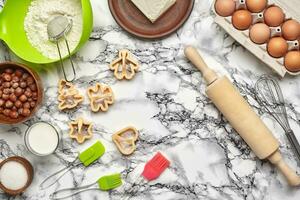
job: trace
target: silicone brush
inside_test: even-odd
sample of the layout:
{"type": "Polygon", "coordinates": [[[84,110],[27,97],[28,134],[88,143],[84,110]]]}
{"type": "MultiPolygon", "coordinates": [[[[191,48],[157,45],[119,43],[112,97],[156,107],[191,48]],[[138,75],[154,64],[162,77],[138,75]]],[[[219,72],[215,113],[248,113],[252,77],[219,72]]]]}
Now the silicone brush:
{"type": "Polygon", "coordinates": [[[79,155],[75,160],[65,167],[56,172],[45,179],[40,185],[40,189],[45,189],[53,185],[59,181],[64,175],[72,169],[80,165],[85,165],[83,166],[87,167],[101,157],[102,157],[105,152],[105,148],[101,142],[99,141],[98,141],[91,146],[81,153],[79,155]]]}
{"type": "MultiPolygon", "coordinates": [[[[159,152],[152,158],[152,159],[145,164],[143,171],[141,175],[134,185],[138,185],[145,181],[149,182],[155,180],[169,167],[170,163],[170,161],[166,158],[159,152]]],[[[126,197],[128,198],[124,198],[124,200],[126,200],[130,199],[131,196],[126,197]]],[[[132,188],[127,192],[129,193],[133,191],[133,188],[132,188]]]]}
{"type": "Polygon", "coordinates": [[[122,181],[120,172],[115,174],[108,175],[100,178],[95,182],[91,184],[79,187],[69,188],[64,189],[57,191],[50,195],[50,199],[55,200],[63,199],[71,197],[86,191],[94,190],[98,190],[107,191],[114,189],[122,185],[122,181]],[[92,187],[95,186],[97,187],[92,187]]]}

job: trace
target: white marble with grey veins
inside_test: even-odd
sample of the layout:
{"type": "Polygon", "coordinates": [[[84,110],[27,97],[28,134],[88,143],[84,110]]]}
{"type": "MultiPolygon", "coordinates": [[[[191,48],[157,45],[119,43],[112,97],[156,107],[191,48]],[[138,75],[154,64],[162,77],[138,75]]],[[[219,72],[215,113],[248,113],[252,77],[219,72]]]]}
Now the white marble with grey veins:
{"type": "MultiPolygon", "coordinates": [[[[199,72],[184,58],[183,49],[186,44],[194,44],[204,52],[206,60],[221,74],[228,75],[243,95],[261,116],[279,140],[281,150],[286,161],[300,173],[300,168],[297,164],[283,131],[263,110],[256,100],[253,85],[261,74],[273,74],[266,66],[237,43],[213,22],[213,14],[210,8],[213,1],[197,0],[193,11],[187,23],[175,33],[163,40],[151,41],[142,41],[124,32],[114,21],[109,11],[106,0],[92,0],[94,12],[94,29],[89,41],[75,57],[78,77],[74,84],[84,93],[87,87],[99,82],[111,85],[117,100],[107,113],[92,114],[89,109],[87,98],[83,105],[71,112],[59,112],[57,108],[57,82],[62,75],[58,67],[42,67],[39,71],[45,86],[45,102],[34,118],[18,126],[0,126],[0,156],[3,158],[14,155],[20,155],[29,159],[35,167],[35,175],[33,184],[21,197],[12,198],[0,193],[0,199],[47,200],[52,192],[63,188],[90,183],[103,175],[121,171],[125,183],[132,184],[134,178],[140,173],[144,163],[158,151],[162,152],[171,160],[171,167],[156,181],[136,186],[131,198],[138,200],[185,200],[208,199],[249,200],[295,200],[300,198],[300,189],[289,187],[283,177],[268,162],[259,160],[214,107],[205,94],[205,84],[199,72]],[[62,130],[62,142],[56,154],[46,158],[35,157],[26,150],[22,137],[27,127],[38,120],[50,121],[62,130]],[[43,179],[72,160],[78,151],[82,150],[98,139],[104,143],[107,151],[99,161],[87,168],[80,167],[73,170],[52,187],[40,191],[39,185],[43,179]],[[107,66],[122,48],[128,48],[141,62],[140,71],[132,81],[117,81],[107,66]],[[128,125],[136,126],[140,132],[140,139],[137,145],[137,151],[130,157],[122,157],[111,140],[112,133],[128,125]],[[68,138],[68,122],[81,116],[94,123],[95,137],[83,145],[80,145],[68,138]]],[[[294,131],[300,140],[300,77],[287,77],[280,81],[287,104],[289,120],[294,131]]],[[[120,195],[125,192],[123,187],[112,192],[90,191],[72,198],[78,200],[120,199],[120,195]]],[[[18,59],[1,44],[0,60],[18,59]]]]}

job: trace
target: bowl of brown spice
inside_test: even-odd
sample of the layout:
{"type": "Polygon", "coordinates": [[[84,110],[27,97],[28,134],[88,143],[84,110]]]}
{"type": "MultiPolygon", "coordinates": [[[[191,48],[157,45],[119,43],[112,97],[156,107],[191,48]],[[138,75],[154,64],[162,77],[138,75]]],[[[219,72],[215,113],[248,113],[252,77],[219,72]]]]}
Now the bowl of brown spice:
{"type": "Polygon", "coordinates": [[[43,97],[43,88],[41,80],[38,74],[26,66],[22,64],[11,62],[0,63],[0,124],[14,124],[23,122],[27,120],[33,116],[38,109],[42,101],[43,97]]]}

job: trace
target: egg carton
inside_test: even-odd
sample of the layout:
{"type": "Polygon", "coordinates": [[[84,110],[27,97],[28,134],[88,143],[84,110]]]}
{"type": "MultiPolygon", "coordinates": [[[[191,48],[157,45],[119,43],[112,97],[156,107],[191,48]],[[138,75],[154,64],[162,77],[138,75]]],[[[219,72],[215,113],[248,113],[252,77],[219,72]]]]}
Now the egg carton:
{"type": "MultiPolygon", "coordinates": [[[[287,70],[284,65],[284,58],[274,58],[268,54],[266,44],[262,44],[260,45],[253,42],[251,40],[249,37],[249,29],[242,31],[237,29],[233,26],[231,20],[232,20],[232,16],[224,17],[218,15],[215,9],[215,4],[216,0],[214,0],[213,4],[212,9],[216,15],[215,22],[220,26],[237,41],[248,50],[267,65],[269,67],[281,77],[284,77],[287,73],[291,75],[299,75],[300,71],[298,72],[292,72],[287,70]]],[[[296,10],[300,8],[300,0],[268,0],[268,4],[267,8],[273,5],[277,5],[284,11],[285,15],[285,20],[292,19],[290,18],[297,20],[299,23],[300,19],[300,13],[296,10]]],[[[259,22],[263,22],[263,16],[264,10],[259,13],[252,13],[252,24],[259,22]]],[[[293,41],[287,41],[289,50],[300,50],[300,45],[298,40],[293,41]]],[[[271,31],[271,37],[281,35],[281,27],[280,26],[276,27],[270,27],[271,31]]],[[[236,0],[236,9],[241,9],[246,8],[246,0],[236,0]]]]}

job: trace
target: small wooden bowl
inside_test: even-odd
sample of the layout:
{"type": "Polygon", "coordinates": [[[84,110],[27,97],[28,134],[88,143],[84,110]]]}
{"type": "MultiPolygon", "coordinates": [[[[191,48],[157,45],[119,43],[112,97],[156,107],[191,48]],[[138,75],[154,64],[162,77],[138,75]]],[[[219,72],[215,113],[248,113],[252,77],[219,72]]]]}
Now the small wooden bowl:
{"type": "Polygon", "coordinates": [[[20,69],[30,74],[33,78],[37,87],[37,90],[38,98],[36,102],[36,105],[33,110],[32,110],[30,115],[26,117],[20,116],[16,119],[13,119],[6,116],[2,114],[0,114],[0,124],[15,124],[23,122],[27,120],[33,116],[36,112],[40,106],[43,98],[43,87],[42,82],[39,76],[36,72],[24,65],[19,63],[9,62],[3,62],[5,63],[0,63],[0,72],[1,74],[3,70],[7,68],[16,69],[20,69]]]}
{"type": "Polygon", "coordinates": [[[0,170],[3,165],[8,162],[13,161],[17,162],[23,165],[26,169],[28,176],[28,180],[25,186],[22,188],[18,190],[13,190],[9,189],[2,185],[1,181],[0,184],[0,189],[4,191],[6,193],[12,196],[15,196],[20,194],[24,192],[30,185],[33,179],[33,168],[29,161],[24,158],[18,156],[14,156],[6,159],[0,163],[0,170]]]}

